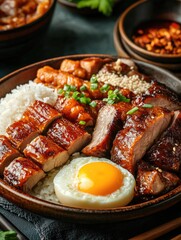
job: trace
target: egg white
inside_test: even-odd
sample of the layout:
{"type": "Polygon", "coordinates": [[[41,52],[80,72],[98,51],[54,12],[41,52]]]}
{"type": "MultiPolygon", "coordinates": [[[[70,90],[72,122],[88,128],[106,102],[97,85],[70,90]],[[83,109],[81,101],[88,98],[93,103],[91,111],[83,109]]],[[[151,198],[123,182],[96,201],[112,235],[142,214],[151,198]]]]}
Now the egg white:
{"type": "Polygon", "coordinates": [[[130,172],[118,165],[109,160],[104,158],[88,157],[80,157],[73,160],[67,165],[62,168],[54,178],[54,187],[55,193],[59,201],[63,204],[68,206],[86,208],[96,209],[105,208],[111,208],[125,206],[133,199],[134,195],[135,180],[133,176],[130,172]],[[107,162],[111,164],[120,170],[123,176],[123,184],[119,189],[112,193],[105,196],[98,196],[83,192],[78,190],[76,186],[78,180],[77,175],[81,167],[86,164],[93,162],[107,162]]]}

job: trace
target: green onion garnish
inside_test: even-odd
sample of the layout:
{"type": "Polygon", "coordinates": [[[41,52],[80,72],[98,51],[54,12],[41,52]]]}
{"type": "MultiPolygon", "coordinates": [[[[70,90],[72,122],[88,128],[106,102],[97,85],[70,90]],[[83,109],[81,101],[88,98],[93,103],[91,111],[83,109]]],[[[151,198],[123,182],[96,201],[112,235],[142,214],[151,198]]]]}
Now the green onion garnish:
{"type": "Polygon", "coordinates": [[[80,125],[85,125],[86,123],[87,122],[82,120],[80,121],[79,122],[80,125]]]}
{"type": "Polygon", "coordinates": [[[126,113],[127,114],[131,115],[131,114],[135,113],[138,109],[138,107],[135,107],[133,108],[126,113]]]}
{"type": "Polygon", "coordinates": [[[75,91],[77,90],[77,87],[73,85],[70,85],[70,91],[74,92],[75,91]]]}
{"type": "Polygon", "coordinates": [[[122,95],[119,91],[119,89],[115,89],[113,92],[113,90],[109,90],[108,93],[108,97],[102,100],[105,101],[110,104],[115,104],[113,103],[122,102],[120,101],[125,102],[130,102],[130,99],[129,99],[122,95]]]}
{"type": "Polygon", "coordinates": [[[85,85],[83,85],[80,87],[80,91],[84,91],[88,89],[87,88],[85,85]]]}
{"type": "Polygon", "coordinates": [[[150,104],[143,104],[142,107],[145,108],[152,108],[154,106],[150,104]]]}
{"type": "Polygon", "coordinates": [[[100,91],[104,93],[108,91],[110,87],[108,84],[104,84],[100,89],[100,91]]]}
{"type": "Polygon", "coordinates": [[[79,98],[80,93],[78,91],[74,91],[76,92],[73,92],[72,97],[76,100],[80,99],[79,98]]]}
{"type": "Polygon", "coordinates": [[[97,78],[95,74],[94,73],[90,79],[90,82],[93,83],[97,83],[97,78]]]}
{"type": "Polygon", "coordinates": [[[63,90],[66,91],[70,91],[70,85],[66,85],[68,84],[64,85],[64,86],[63,90]]]}
{"type": "Polygon", "coordinates": [[[94,108],[95,106],[96,108],[97,104],[95,101],[92,101],[92,103],[91,101],[89,105],[94,108]]]}
{"type": "Polygon", "coordinates": [[[83,96],[85,97],[80,97],[79,100],[80,103],[86,104],[90,104],[91,100],[90,98],[83,96]]]}
{"type": "Polygon", "coordinates": [[[91,87],[90,85],[91,90],[96,90],[98,87],[98,83],[91,83],[91,87]]]}
{"type": "Polygon", "coordinates": [[[15,231],[11,230],[7,231],[0,231],[0,239],[3,240],[17,240],[20,238],[17,237],[17,233],[15,231]]]}
{"type": "Polygon", "coordinates": [[[64,94],[64,90],[63,89],[59,89],[58,92],[58,94],[63,95],[64,94]]]}

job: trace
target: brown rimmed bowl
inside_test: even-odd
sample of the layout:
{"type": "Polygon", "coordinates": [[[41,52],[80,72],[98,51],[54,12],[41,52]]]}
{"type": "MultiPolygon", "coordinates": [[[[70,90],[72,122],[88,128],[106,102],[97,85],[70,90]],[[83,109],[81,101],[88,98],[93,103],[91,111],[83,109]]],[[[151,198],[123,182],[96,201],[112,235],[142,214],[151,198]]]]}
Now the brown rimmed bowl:
{"type": "MultiPolygon", "coordinates": [[[[181,201],[181,185],[169,192],[155,199],[141,203],[118,208],[94,210],[78,208],[69,207],[59,204],[53,203],[36,198],[30,195],[11,187],[0,178],[0,195],[10,201],[24,209],[28,210],[40,215],[57,219],[79,223],[95,223],[112,222],[129,220],[144,217],[166,209],[181,201]]],[[[92,55],[76,55],[60,57],[42,61],[25,67],[18,70],[4,77],[0,81],[0,98],[4,97],[8,93],[18,85],[27,83],[31,79],[35,78],[37,70],[46,65],[51,66],[55,68],[59,68],[61,62],[66,58],[77,60],[82,58],[94,56],[103,58],[107,57],[111,57],[116,60],[119,57],[115,57],[108,55],[92,55]]],[[[139,61],[135,61],[140,70],[141,71],[146,74],[151,75],[159,81],[166,84],[170,88],[181,96],[181,81],[169,72],[155,66],[139,61]]]]}
{"type": "Polygon", "coordinates": [[[26,51],[37,45],[37,44],[44,35],[50,24],[54,11],[57,0],[51,0],[51,4],[49,8],[46,13],[34,21],[25,25],[23,25],[19,27],[7,30],[0,30],[0,58],[1,60],[6,59],[10,59],[13,57],[15,57],[26,54],[26,51]]]}
{"type": "Polygon", "coordinates": [[[131,5],[131,6],[126,9],[120,17],[119,22],[119,30],[121,38],[127,46],[129,48],[136,54],[141,56],[143,58],[150,60],[154,62],[172,64],[177,63],[177,64],[181,63],[181,54],[157,54],[140,47],[133,42],[132,37],[135,30],[139,25],[148,21],[165,20],[169,20],[175,22],[181,23],[181,1],[177,0],[163,0],[165,1],[159,0],[141,0],[131,5]]]}

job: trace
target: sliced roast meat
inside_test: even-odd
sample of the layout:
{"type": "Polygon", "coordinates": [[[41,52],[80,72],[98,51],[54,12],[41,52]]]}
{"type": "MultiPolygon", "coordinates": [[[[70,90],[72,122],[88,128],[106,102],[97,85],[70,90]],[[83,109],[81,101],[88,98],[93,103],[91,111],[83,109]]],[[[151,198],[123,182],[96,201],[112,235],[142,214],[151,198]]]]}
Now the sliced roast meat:
{"type": "Polygon", "coordinates": [[[92,136],[82,129],[65,118],[62,117],[62,118],[55,120],[52,125],[47,132],[47,135],[49,138],[60,146],[67,150],[69,154],[79,151],[87,144],[88,144],[92,136]]]}
{"type": "Polygon", "coordinates": [[[166,130],[165,131],[159,139],[150,149],[146,154],[144,159],[149,162],[153,165],[165,170],[169,171],[173,171],[177,172],[181,171],[181,111],[175,111],[173,121],[170,127],[166,130]]]}
{"type": "Polygon", "coordinates": [[[73,98],[69,98],[63,97],[60,95],[59,95],[54,106],[56,110],[60,112],[64,117],[73,122],[78,124],[82,121],[85,122],[84,126],[92,126],[94,122],[92,117],[88,111],[87,112],[85,106],[77,101],[77,100],[73,98]]]}
{"type": "Polygon", "coordinates": [[[119,131],[115,138],[111,152],[111,159],[115,162],[128,170],[134,174],[135,168],[136,163],[141,159],[154,142],[160,135],[168,126],[172,118],[172,114],[169,110],[158,107],[147,109],[149,108],[139,108],[139,110],[128,116],[125,124],[124,129],[119,131]]]}
{"type": "Polygon", "coordinates": [[[12,160],[20,156],[21,155],[19,151],[18,151],[13,147],[12,146],[11,142],[9,140],[6,136],[0,135],[0,174],[2,177],[4,169],[4,168],[9,165],[12,160]]]}
{"type": "Polygon", "coordinates": [[[135,100],[134,100],[133,104],[140,105],[146,104],[150,104],[154,106],[157,106],[164,107],[170,110],[176,110],[181,109],[181,103],[179,100],[177,95],[167,87],[164,85],[155,81],[151,84],[151,87],[144,93],[140,95],[136,96],[135,100]]]}
{"type": "Polygon", "coordinates": [[[4,173],[4,179],[8,184],[26,192],[30,191],[38,182],[40,180],[45,177],[45,174],[42,169],[29,159],[21,157],[14,159],[5,169],[3,175],[4,173]]]}
{"type": "Polygon", "coordinates": [[[45,136],[40,135],[40,136],[37,137],[27,145],[23,152],[26,157],[29,158],[33,159],[36,163],[38,165],[46,172],[51,170],[57,167],[62,165],[68,160],[69,156],[68,152],[64,149],[49,139],[45,136]]]}
{"type": "Polygon", "coordinates": [[[89,145],[88,145],[81,151],[86,155],[87,155],[99,157],[104,157],[109,156],[109,153],[112,146],[112,142],[115,136],[118,131],[122,126],[122,122],[121,122],[119,117],[119,113],[113,105],[107,105],[103,107],[99,111],[94,131],[93,132],[92,139],[89,145]]]}
{"type": "Polygon", "coordinates": [[[153,166],[145,162],[141,161],[138,165],[138,168],[136,180],[136,194],[140,197],[153,197],[169,191],[175,187],[180,183],[180,181],[179,177],[175,174],[165,171],[157,167],[153,167],[153,166]]]}
{"type": "Polygon", "coordinates": [[[20,120],[15,122],[9,126],[6,130],[8,137],[11,142],[15,147],[16,148],[22,152],[28,143],[32,141],[33,139],[39,135],[39,131],[35,125],[31,122],[28,121],[24,119],[22,121],[22,119],[20,120]]]}
{"type": "Polygon", "coordinates": [[[36,100],[33,104],[28,107],[23,114],[23,119],[25,119],[28,121],[29,121],[35,125],[40,131],[41,132],[46,131],[46,130],[48,127],[53,121],[61,116],[61,114],[49,104],[38,100],[36,100]]]}

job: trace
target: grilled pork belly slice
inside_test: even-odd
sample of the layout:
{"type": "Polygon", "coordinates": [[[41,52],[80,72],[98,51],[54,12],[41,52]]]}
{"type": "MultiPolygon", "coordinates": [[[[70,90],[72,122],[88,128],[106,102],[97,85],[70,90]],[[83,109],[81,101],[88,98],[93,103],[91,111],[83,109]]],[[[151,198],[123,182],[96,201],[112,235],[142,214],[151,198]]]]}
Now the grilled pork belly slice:
{"type": "Polygon", "coordinates": [[[78,122],[83,121],[86,123],[84,126],[92,126],[93,124],[93,119],[89,113],[85,108],[83,105],[73,98],[69,98],[63,97],[59,95],[54,106],[56,110],[60,112],[64,117],[71,121],[75,123],[80,123],[78,122]]]}
{"type": "Polygon", "coordinates": [[[14,148],[12,147],[11,143],[7,137],[2,135],[0,135],[0,174],[2,177],[4,169],[4,168],[9,165],[12,160],[20,156],[21,155],[19,151],[18,151],[14,148]]]}
{"type": "Polygon", "coordinates": [[[46,172],[47,172],[57,167],[62,165],[68,160],[69,156],[67,151],[46,137],[41,135],[40,135],[32,141],[27,145],[23,152],[26,157],[29,158],[33,159],[36,163],[38,165],[46,172]]]}
{"type": "Polygon", "coordinates": [[[32,122],[40,131],[41,132],[46,131],[46,130],[48,127],[53,121],[61,116],[61,114],[49,104],[38,100],[36,100],[33,104],[28,107],[23,114],[23,119],[25,119],[28,121],[32,122]]]}
{"type": "Polygon", "coordinates": [[[92,136],[79,127],[68,120],[62,117],[62,118],[55,120],[52,125],[47,132],[47,135],[49,138],[60,146],[67,150],[70,155],[75,152],[79,151],[90,141],[91,137],[92,136]]]}
{"type": "Polygon", "coordinates": [[[180,181],[179,177],[175,174],[165,171],[162,170],[142,161],[138,164],[138,168],[136,180],[136,191],[138,196],[141,197],[152,197],[165,193],[169,191],[178,185],[180,181]]]}
{"type": "Polygon", "coordinates": [[[115,162],[128,170],[134,175],[135,167],[136,163],[143,157],[146,152],[151,146],[153,143],[168,126],[171,120],[172,114],[169,110],[158,107],[147,109],[149,108],[141,108],[137,111],[131,115],[128,115],[126,122],[124,126],[124,129],[119,131],[115,138],[111,152],[111,159],[115,162]]]}
{"type": "Polygon", "coordinates": [[[173,171],[177,172],[181,171],[181,111],[175,111],[173,121],[170,127],[164,132],[160,138],[150,149],[145,156],[144,160],[149,162],[153,165],[165,170],[169,171],[173,171]]]}
{"type": "Polygon", "coordinates": [[[181,109],[181,103],[179,100],[177,95],[167,87],[164,85],[155,81],[155,82],[152,83],[150,88],[143,94],[136,96],[135,100],[134,100],[133,104],[140,105],[146,104],[150,104],[154,106],[157,106],[164,107],[172,111],[173,110],[177,110],[181,109]]]}
{"type": "Polygon", "coordinates": [[[109,155],[110,150],[112,146],[112,142],[115,136],[118,131],[122,126],[122,124],[119,117],[119,113],[113,105],[107,105],[103,107],[99,111],[95,127],[93,133],[91,142],[81,151],[86,155],[100,157],[105,157],[109,155]]]}
{"type": "Polygon", "coordinates": [[[40,180],[45,177],[45,174],[42,169],[29,159],[21,157],[15,159],[5,168],[4,173],[4,182],[5,180],[8,184],[26,192],[30,191],[37,183],[40,180]]]}
{"type": "Polygon", "coordinates": [[[9,139],[14,146],[22,152],[28,143],[32,141],[33,139],[39,135],[39,131],[33,123],[25,120],[26,119],[21,120],[17,121],[12,124],[6,129],[6,133],[7,133],[9,139]]]}

